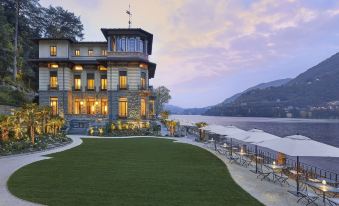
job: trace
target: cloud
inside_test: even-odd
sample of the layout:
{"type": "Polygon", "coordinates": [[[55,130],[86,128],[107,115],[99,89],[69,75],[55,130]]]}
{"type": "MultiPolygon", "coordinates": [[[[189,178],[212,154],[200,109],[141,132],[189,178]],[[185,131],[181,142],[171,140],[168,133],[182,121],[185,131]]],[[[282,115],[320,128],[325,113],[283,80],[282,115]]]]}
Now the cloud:
{"type": "MultiPolygon", "coordinates": [[[[213,92],[217,89],[223,89],[221,85],[226,86],[226,82],[231,82],[235,79],[239,79],[240,84],[233,85],[233,88],[225,88],[224,98],[231,95],[240,89],[252,86],[256,83],[273,80],[274,72],[281,75],[281,78],[290,77],[303,71],[312,63],[319,60],[306,61],[308,56],[317,56],[322,58],[339,48],[338,36],[339,30],[337,23],[339,19],[339,5],[337,1],[285,0],[259,0],[255,1],[245,0],[131,0],[133,26],[143,28],[154,34],[154,44],[153,55],[149,58],[157,64],[156,78],[152,81],[156,86],[164,85],[172,89],[173,103],[184,106],[202,106],[215,103],[221,99],[216,97],[211,98],[201,97],[213,92]],[[254,73],[252,81],[241,82],[245,74],[254,73]],[[203,104],[196,96],[207,99],[203,104]],[[291,67],[286,67],[286,62],[290,62],[291,67]],[[214,85],[216,80],[220,81],[219,85],[214,85]],[[190,105],[185,97],[192,100],[190,105]],[[275,68],[271,72],[267,68],[275,68]],[[293,65],[299,66],[292,70],[293,65]],[[298,65],[292,61],[299,61],[298,65]]],[[[62,5],[80,15],[85,25],[86,40],[99,40],[104,38],[100,32],[100,27],[127,27],[128,18],[124,12],[128,6],[126,2],[115,0],[86,1],[80,4],[78,0],[74,1],[50,0],[41,0],[42,4],[62,5]]]]}

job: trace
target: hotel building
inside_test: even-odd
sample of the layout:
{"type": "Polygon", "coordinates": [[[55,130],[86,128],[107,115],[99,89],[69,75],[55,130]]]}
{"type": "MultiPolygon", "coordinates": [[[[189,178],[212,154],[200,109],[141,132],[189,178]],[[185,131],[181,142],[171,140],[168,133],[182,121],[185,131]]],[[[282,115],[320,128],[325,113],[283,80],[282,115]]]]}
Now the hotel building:
{"type": "Polygon", "coordinates": [[[39,45],[39,58],[30,60],[39,64],[39,105],[51,105],[53,114],[62,116],[69,122],[71,127],[86,127],[92,122],[98,121],[103,122],[113,122],[119,120],[125,121],[134,120],[141,120],[146,121],[154,117],[155,111],[153,88],[149,84],[149,80],[155,76],[156,64],[149,61],[149,57],[152,53],[152,49],[153,35],[141,29],[137,28],[124,29],[116,28],[112,29],[102,28],[101,30],[104,36],[107,41],[97,42],[80,42],[69,39],[59,38],[42,38],[33,40],[39,45]]]}

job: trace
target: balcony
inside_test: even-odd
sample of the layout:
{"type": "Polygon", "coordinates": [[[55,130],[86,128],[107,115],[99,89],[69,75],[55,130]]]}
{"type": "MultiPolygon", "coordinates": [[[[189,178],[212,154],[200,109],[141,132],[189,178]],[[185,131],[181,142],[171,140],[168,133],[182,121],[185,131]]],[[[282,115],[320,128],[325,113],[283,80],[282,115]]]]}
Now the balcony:
{"type": "Polygon", "coordinates": [[[124,85],[122,85],[118,84],[117,87],[117,91],[124,90],[128,90],[129,89],[129,85],[128,84],[124,85]]]}
{"type": "Polygon", "coordinates": [[[48,85],[48,90],[53,91],[58,91],[59,89],[59,85],[48,85]]]}
{"type": "Polygon", "coordinates": [[[86,91],[96,91],[96,87],[90,88],[89,89],[87,85],[85,88],[86,91]]]}
{"type": "Polygon", "coordinates": [[[77,87],[76,89],[73,85],[72,87],[72,91],[81,91],[82,89],[82,87],[77,87]]]}
{"type": "Polygon", "coordinates": [[[145,85],[138,85],[138,90],[147,90],[147,86],[145,85]]]}
{"type": "Polygon", "coordinates": [[[148,55],[141,52],[116,52],[110,51],[108,52],[107,53],[107,57],[111,57],[115,58],[113,57],[120,58],[128,58],[135,57],[145,59],[143,60],[148,60],[148,55]]]}

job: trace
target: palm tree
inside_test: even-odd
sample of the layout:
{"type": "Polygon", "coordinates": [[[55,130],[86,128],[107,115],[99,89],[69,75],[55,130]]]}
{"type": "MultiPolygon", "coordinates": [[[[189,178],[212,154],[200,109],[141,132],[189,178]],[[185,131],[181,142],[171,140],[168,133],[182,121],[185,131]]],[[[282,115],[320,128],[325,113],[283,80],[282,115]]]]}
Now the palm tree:
{"type": "Polygon", "coordinates": [[[64,119],[60,117],[54,117],[50,119],[47,124],[51,129],[52,130],[52,134],[56,135],[57,133],[64,124],[64,119]]]}
{"type": "Polygon", "coordinates": [[[22,111],[22,115],[24,119],[24,125],[25,123],[28,131],[28,135],[29,135],[31,139],[31,143],[34,144],[35,142],[35,128],[37,128],[39,127],[38,116],[38,106],[35,104],[28,104],[24,106],[22,111]]]}
{"type": "Polygon", "coordinates": [[[15,111],[14,114],[8,117],[10,122],[10,128],[14,133],[16,139],[18,140],[22,138],[23,134],[23,130],[24,130],[23,126],[24,120],[22,117],[22,111],[15,111]]]}
{"type": "Polygon", "coordinates": [[[0,123],[1,136],[1,140],[5,142],[6,141],[8,141],[9,137],[9,126],[11,125],[11,121],[9,117],[10,116],[6,116],[0,123]]]}
{"type": "Polygon", "coordinates": [[[46,133],[47,129],[47,123],[51,116],[51,108],[47,106],[43,107],[40,107],[39,111],[39,115],[41,124],[42,132],[45,133],[46,133]]]}

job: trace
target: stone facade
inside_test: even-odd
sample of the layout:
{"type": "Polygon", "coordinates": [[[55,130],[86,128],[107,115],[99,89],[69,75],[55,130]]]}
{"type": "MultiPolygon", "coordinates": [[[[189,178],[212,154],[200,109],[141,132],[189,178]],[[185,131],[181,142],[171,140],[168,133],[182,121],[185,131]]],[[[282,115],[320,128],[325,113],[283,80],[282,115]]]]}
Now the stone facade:
{"type": "Polygon", "coordinates": [[[148,56],[152,53],[152,47],[153,35],[141,29],[101,29],[108,42],[75,42],[69,39],[38,39],[36,40],[39,45],[39,59],[33,60],[39,64],[39,105],[51,105],[51,97],[58,98],[57,108],[59,115],[64,116],[68,122],[72,121],[103,122],[122,120],[122,121],[147,120],[151,115],[149,103],[149,99],[154,99],[152,89],[149,85],[149,79],[154,77],[156,65],[148,60],[148,56]],[[119,117],[119,97],[127,98],[127,117],[123,118],[119,117]],[[145,116],[141,116],[141,104],[145,99],[145,116]],[[49,52],[52,47],[57,49],[56,55],[49,52]],[[127,87],[124,89],[119,88],[122,81],[127,87]],[[94,85],[93,92],[88,89],[90,84],[94,85]],[[53,81],[56,81],[57,86],[52,88],[53,81]],[[81,88],[75,91],[76,86],[81,88]]]}

